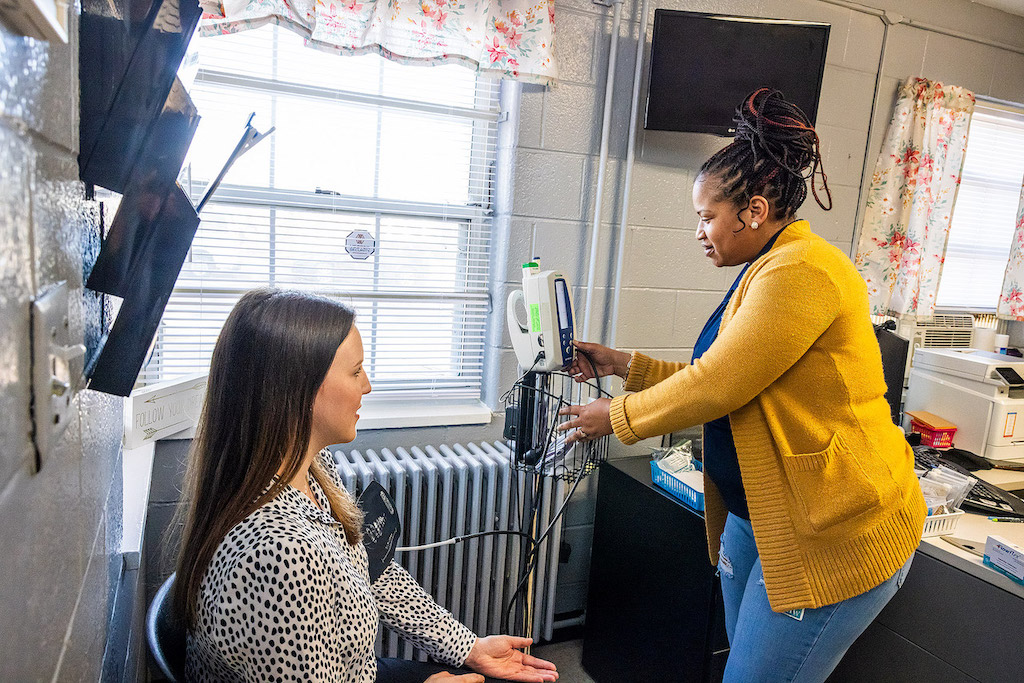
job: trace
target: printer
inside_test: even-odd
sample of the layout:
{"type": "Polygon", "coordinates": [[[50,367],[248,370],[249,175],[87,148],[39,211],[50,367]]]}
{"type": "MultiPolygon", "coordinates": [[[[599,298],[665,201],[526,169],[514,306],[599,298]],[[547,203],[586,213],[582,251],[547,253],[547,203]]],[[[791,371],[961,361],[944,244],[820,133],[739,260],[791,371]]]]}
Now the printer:
{"type": "MultiPolygon", "coordinates": [[[[914,353],[904,405],[904,411],[925,410],[953,422],[958,428],[953,440],[955,446],[993,460],[1024,461],[1024,359],[972,349],[955,349],[917,348],[914,353]]],[[[904,416],[905,428],[909,428],[909,418],[904,416]]]]}

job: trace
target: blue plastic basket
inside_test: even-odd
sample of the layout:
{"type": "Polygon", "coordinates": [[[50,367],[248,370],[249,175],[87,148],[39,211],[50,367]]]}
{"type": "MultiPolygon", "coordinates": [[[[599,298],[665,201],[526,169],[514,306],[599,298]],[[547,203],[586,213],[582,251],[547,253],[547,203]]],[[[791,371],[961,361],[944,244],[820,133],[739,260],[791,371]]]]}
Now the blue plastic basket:
{"type": "MultiPolygon", "coordinates": [[[[652,482],[688,506],[698,511],[704,511],[704,493],[697,491],[686,485],[662,469],[656,460],[650,462],[652,482]]],[[[701,462],[695,460],[694,465],[698,471],[702,470],[701,462]]]]}

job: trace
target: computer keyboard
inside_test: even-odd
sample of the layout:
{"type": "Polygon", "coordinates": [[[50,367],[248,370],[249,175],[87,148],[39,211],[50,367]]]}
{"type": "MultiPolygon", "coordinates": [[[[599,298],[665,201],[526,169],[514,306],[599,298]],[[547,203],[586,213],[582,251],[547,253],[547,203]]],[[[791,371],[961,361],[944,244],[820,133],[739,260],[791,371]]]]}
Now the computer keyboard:
{"type": "Polygon", "coordinates": [[[976,483],[967,496],[963,504],[964,509],[972,510],[994,515],[1019,517],[1024,518],[1024,500],[982,480],[963,467],[944,458],[941,451],[927,446],[913,446],[915,465],[920,469],[930,469],[942,465],[975,479],[976,483]]]}

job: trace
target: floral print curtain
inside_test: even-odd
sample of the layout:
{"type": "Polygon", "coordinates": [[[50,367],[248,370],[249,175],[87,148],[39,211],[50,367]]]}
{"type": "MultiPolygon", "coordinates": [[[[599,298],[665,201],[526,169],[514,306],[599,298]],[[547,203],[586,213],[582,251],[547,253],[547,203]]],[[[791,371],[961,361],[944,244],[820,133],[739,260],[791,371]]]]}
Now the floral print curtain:
{"type": "Polygon", "coordinates": [[[1022,187],[1016,218],[1016,226],[1000,297],[997,307],[997,316],[1004,319],[1024,321],[1024,187],[1022,187]]]}
{"type": "Polygon", "coordinates": [[[239,32],[274,22],[303,35],[310,47],[345,54],[376,52],[394,61],[427,65],[456,62],[502,77],[531,82],[550,83],[558,76],[553,50],[554,34],[554,0],[201,0],[204,12],[199,28],[203,36],[239,32]]]}
{"type": "Polygon", "coordinates": [[[909,315],[928,316],[933,313],[956,193],[960,181],[969,125],[975,102],[974,94],[961,87],[949,86],[919,78],[910,78],[901,88],[896,105],[871,182],[856,260],[857,267],[867,283],[872,315],[909,315]]]}

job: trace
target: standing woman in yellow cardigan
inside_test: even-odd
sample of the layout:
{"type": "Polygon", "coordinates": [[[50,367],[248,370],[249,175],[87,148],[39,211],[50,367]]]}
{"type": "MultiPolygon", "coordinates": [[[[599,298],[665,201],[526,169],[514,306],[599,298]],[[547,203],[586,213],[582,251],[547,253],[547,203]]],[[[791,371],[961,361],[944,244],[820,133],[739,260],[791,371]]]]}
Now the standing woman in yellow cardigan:
{"type": "MultiPolygon", "coordinates": [[[[804,113],[772,89],[753,92],[737,110],[735,140],[704,163],[692,190],[699,222],[695,236],[716,267],[746,265],[695,344],[693,363],[661,362],[637,352],[629,354],[594,344],[578,344],[594,358],[594,367],[580,362],[570,370],[582,381],[597,374],[622,376],[629,394],[567,409],[570,440],[588,440],[613,433],[625,444],[704,424],[705,514],[710,556],[720,571],[730,648],[725,681],[823,681],[903,582],[921,536],[926,509],[914,472],[912,453],[900,429],[891,422],[879,349],[870,320],[866,285],[847,257],[816,234],[795,214],[807,196],[807,177],[816,200],[825,209],[813,181],[821,163],[818,138],[804,113]]],[[[831,203],[823,171],[822,188],[831,203]]]]}

